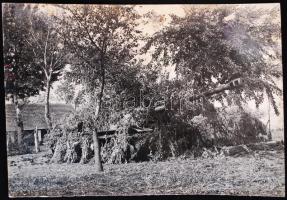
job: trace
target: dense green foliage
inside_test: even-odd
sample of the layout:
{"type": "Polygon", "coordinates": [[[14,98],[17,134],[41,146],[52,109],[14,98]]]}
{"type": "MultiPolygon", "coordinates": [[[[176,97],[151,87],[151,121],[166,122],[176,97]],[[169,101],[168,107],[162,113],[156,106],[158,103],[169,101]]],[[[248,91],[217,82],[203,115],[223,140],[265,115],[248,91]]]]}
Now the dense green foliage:
{"type": "Polygon", "coordinates": [[[203,8],[193,8],[186,11],[186,16],[181,18],[176,16],[172,16],[172,21],[169,26],[154,34],[147,43],[142,52],[147,52],[151,47],[155,48],[151,65],[155,63],[160,66],[174,65],[179,80],[177,84],[182,87],[179,93],[187,94],[191,95],[200,93],[207,90],[213,89],[219,84],[223,84],[235,78],[239,77],[244,78],[245,84],[244,88],[239,90],[233,90],[218,96],[210,101],[218,100],[225,106],[224,99],[230,105],[234,103],[240,106],[245,102],[251,100],[255,100],[257,106],[263,102],[265,92],[270,99],[276,114],[280,114],[273,96],[282,94],[275,81],[282,76],[281,63],[277,60],[281,58],[280,47],[280,21],[278,16],[280,12],[276,9],[265,9],[267,10],[256,9],[249,11],[243,8],[228,6],[222,6],[211,9],[203,8]],[[279,21],[274,22],[275,18],[279,21]]]}
{"type": "Polygon", "coordinates": [[[3,11],[3,50],[5,73],[5,77],[6,85],[5,90],[7,98],[12,98],[22,99],[38,94],[39,90],[43,88],[43,84],[41,80],[41,76],[42,76],[40,68],[36,67],[34,61],[33,53],[29,47],[28,43],[26,42],[29,35],[29,16],[35,11],[29,7],[26,7],[22,4],[5,4],[3,11]]]}

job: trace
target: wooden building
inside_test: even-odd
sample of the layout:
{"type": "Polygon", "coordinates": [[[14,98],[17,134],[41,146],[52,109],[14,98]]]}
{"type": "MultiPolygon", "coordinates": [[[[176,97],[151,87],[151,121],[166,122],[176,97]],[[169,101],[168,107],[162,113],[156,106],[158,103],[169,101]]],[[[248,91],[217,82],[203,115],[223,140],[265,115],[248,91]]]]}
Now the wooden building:
{"type": "MultiPolygon", "coordinates": [[[[44,135],[47,133],[47,125],[45,121],[44,113],[45,113],[44,105],[38,104],[28,104],[23,107],[22,113],[22,117],[24,129],[23,142],[25,142],[29,145],[33,145],[34,141],[33,138],[33,134],[36,127],[37,127],[38,133],[37,133],[40,144],[42,143],[44,135]]],[[[17,138],[17,134],[16,113],[15,106],[12,104],[5,104],[6,124],[7,144],[12,143],[16,143],[17,138]]],[[[53,119],[53,121],[56,121],[63,117],[66,114],[73,111],[73,107],[69,105],[63,104],[51,104],[50,107],[51,116],[53,119]]]]}

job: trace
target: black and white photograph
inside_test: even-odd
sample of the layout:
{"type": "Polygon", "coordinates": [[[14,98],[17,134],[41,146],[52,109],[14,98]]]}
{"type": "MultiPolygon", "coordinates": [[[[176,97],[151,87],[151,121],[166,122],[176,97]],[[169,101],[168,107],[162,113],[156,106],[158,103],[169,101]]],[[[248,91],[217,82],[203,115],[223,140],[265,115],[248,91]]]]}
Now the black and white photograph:
{"type": "Polygon", "coordinates": [[[8,187],[9,197],[131,196],[156,195],[212,195],[285,197],[284,111],[283,106],[282,26],[280,3],[223,4],[79,4],[2,3],[2,24],[4,75],[5,101],[5,110],[8,187]]]}

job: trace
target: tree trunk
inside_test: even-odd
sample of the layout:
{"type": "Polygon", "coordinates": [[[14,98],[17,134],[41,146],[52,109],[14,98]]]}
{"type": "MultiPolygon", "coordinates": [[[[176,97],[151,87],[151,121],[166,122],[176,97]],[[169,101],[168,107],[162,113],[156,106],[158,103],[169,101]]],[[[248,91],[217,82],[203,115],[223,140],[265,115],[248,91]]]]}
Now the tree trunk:
{"type": "Polygon", "coordinates": [[[34,138],[35,148],[35,152],[38,153],[40,151],[39,148],[38,133],[38,131],[37,126],[34,131],[34,138]]]}
{"type": "Polygon", "coordinates": [[[10,138],[8,133],[6,136],[7,137],[6,140],[6,146],[7,144],[6,148],[8,154],[10,151],[10,138]]]}
{"type": "Polygon", "coordinates": [[[97,172],[99,172],[103,171],[103,167],[101,162],[100,147],[97,133],[97,129],[96,128],[93,132],[93,138],[94,148],[94,152],[95,168],[97,172]]]}
{"type": "Polygon", "coordinates": [[[47,78],[46,88],[45,101],[45,118],[48,129],[48,134],[52,129],[52,125],[50,113],[50,106],[49,102],[50,92],[51,83],[50,78],[47,78]]]}
{"type": "Polygon", "coordinates": [[[19,150],[22,150],[23,144],[23,130],[24,132],[22,117],[22,111],[19,104],[16,96],[14,94],[14,100],[13,100],[15,105],[16,115],[17,132],[17,141],[19,150]]]}

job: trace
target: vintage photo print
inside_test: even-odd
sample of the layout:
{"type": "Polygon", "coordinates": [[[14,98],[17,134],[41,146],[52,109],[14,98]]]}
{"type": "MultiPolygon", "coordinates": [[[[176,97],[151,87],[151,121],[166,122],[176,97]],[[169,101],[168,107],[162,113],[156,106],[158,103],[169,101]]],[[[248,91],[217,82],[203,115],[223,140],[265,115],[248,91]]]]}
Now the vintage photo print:
{"type": "Polygon", "coordinates": [[[175,4],[142,5],[2,3],[2,14],[6,133],[9,197],[97,196],[174,195],[221,195],[244,196],[285,196],[283,89],[281,23],[280,3],[258,4],[175,4]]]}

